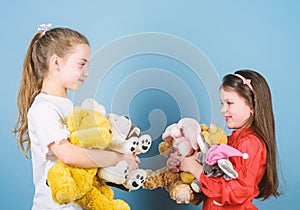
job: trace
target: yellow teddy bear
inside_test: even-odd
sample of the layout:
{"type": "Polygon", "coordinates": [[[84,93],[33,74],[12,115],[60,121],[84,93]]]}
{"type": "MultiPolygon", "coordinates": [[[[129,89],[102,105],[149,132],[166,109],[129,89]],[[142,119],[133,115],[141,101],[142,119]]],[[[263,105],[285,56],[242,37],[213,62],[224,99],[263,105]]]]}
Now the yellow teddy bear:
{"type": "MultiPolygon", "coordinates": [[[[113,190],[98,178],[97,174],[98,168],[92,168],[88,169],[69,166],[64,164],[58,160],[57,164],[50,168],[47,179],[48,184],[51,189],[53,200],[59,204],[65,204],[73,202],[88,210],[93,210],[97,209],[102,210],[129,210],[130,208],[128,204],[124,201],[119,199],[114,199],[114,194],[113,190]]],[[[111,141],[112,137],[111,126],[106,117],[102,114],[105,109],[92,101],[84,101],[81,107],[75,107],[66,120],[66,124],[70,132],[69,142],[78,145],[83,148],[90,148],[105,149],[111,141]]]]}

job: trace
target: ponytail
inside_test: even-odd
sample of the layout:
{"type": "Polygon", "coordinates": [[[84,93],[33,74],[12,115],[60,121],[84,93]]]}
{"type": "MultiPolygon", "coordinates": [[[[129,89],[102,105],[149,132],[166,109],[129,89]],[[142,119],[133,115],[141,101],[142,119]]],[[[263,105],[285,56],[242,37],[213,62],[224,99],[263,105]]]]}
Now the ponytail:
{"type": "Polygon", "coordinates": [[[28,131],[27,113],[34,99],[40,92],[42,85],[42,79],[38,77],[36,72],[34,71],[35,69],[33,58],[34,48],[37,41],[43,34],[40,32],[35,35],[31,41],[29,46],[24,60],[22,72],[20,85],[17,100],[18,113],[19,112],[15,126],[14,133],[20,147],[25,157],[30,158],[30,141],[28,131]]]}

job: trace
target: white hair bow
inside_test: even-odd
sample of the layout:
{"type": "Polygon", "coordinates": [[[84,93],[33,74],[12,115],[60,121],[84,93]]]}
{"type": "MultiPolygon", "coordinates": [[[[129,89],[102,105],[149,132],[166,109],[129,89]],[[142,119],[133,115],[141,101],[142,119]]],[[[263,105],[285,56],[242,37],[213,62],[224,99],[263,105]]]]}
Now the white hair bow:
{"type": "Polygon", "coordinates": [[[50,23],[46,24],[40,24],[38,28],[38,32],[43,32],[44,35],[48,30],[50,30],[52,28],[52,24],[50,23]]]}

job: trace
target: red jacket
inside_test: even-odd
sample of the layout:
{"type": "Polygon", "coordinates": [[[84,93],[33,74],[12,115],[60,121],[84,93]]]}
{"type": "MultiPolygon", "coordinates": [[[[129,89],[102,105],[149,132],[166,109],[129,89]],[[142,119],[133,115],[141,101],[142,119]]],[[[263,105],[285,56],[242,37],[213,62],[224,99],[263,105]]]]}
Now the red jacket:
{"type": "Polygon", "coordinates": [[[248,159],[244,159],[241,157],[231,157],[230,160],[232,163],[234,168],[238,173],[238,178],[227,181],[222,177],[215,177],[217,178],[207,177],[203,172],[200,177],[200,185],[204,194],[208,197],[203,204],[203,210],[258,210],[252,202],[252,201],[259,193],[258,185],[264,174],[266,162],[266,147],[264,143],[254,131],[251,127],[247,129],[234,131],[231,136],[228,137],[228,145],[229,145],[239,150],[243,153],[248,153],[249,157],[248,159]]]}

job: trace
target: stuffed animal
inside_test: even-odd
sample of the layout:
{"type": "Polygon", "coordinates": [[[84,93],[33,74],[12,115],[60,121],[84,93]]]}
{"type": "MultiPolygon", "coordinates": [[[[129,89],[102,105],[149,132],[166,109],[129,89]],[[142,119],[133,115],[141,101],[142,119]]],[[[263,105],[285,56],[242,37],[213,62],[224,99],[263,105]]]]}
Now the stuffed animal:
{"type": "Polygon", "coordinates": [[[199,148],[198,143],[200,137],[201,129],[198,122],[195,120],[191,118],[182,118],[176,123],[172,124],[167,127],[162,135],[162,139],[166,142],[172,141],[172,145],[173,149],[178,151],[182,156],[188,156],[192,154],[193,154],[193,152],[199,148]]]}
{"type": "MultiPolygon", "coordinates": [[[[161,187],[165,188],[169,193],[170,197],[178,203],[189,203],[197,205],[203,201],[204,197],[203,193],[198,193],[193,191],[189,182],[190,182],[196,178],[189,173],[183,172],[178,173],[173,170],[175,165],[171,162],[167,162],[167,166],[161,169],[155,170],[157,171],[147,170],[148,174],[143,186],[144,189],[148,189],[152,190],[161,187]]],[[[175,123],[167,127],[162,135],[163,140],[159,145],[158,149],[160,154],[168,158],[172,155],[177,152],[183,156],[187,156],[193,154],[198,148],[197,142],[199,141],[201,129],[199,123],[195,120],[191,118],[184,118],[175,123]]]]}
{"type": "MultiPolygon", "coordinates": [[[[147,134],[141,135],[140,129],[134,125],[132,125],[131,120],[126,116],[122,116],[115,114],[111,113],[106,116],[108,120],[112,127],[112,139],[108,147],[112,150],[122,153],[133,153],[137,154],[146,153],[150,149],[152,142],[151,136],[147,134]]],[[[140,188],[145,179],[147,175],[146,171],[142,169],[138,169],[129,171],[126,177],[122,176],[114,176],[118,173],[115,171],[110,169],[110,166],[105,168],[99,168],[98,175],[101,179],[105,179],[109,185],[125,190],[136,190],[140,188]]]]}
{"type": "MultiPolygon", "coordinates": [[[[196,205],[200,204],[205,198],[203,193],[197,193],[193,191],[189,183],[185,183],[184,180],[190,179],[190,173],[181,172],[181,173],[174,172],[171,168],[165,167],[166,168],[159,169],[155,171],[147,170],[147,177],[143,185],[143,189],[153,190],[159,188],[164,188],[169,194],[171,199],[175,200],[179,204],[186,203],[190,203],[196,205]]],[[[191,179],[194,179],[193,175],[191,179]]]]}
{"type": "MultiPolygon", "coordinates": [[[[50,168],[47,179],[48,184],[52,192],[53,200],[59,204],[66,204],[72,202],[74,202],[86,209],[96,209],[109,210],[113,209],[117,210],[121,209],[126,210],[130,209],[129,205],[124,201],[114,199],[114,192],[110,187],[104,184],[98,179],[97,174],[98,168],[85,169],[83,168],[69,166],[64,164],[58,160],[57,164],[50,168]]],[[[97,105],[90,101],[83,102],[81,107],[75,107],[66,120],[66,124],[70,132],[69,141],[84,148],[91,148],[106,149],[112,140],[112,135],[111,126],[109,122],[102,112],[106,109],[97,105]],[[92,107],[95,109],[90,109],[92,107]]]]}
{"type": "MultiPolygon", "coordinates": [[[[207,125],[203,124],[200,125],[201,129],[201,137],[203,138],[198,138],[198,143],[200,150],[196,155],[197,160],[203,167],[203,171],[206,175],[210,177],[214,177],[223,176],[227,180],[233,179],[237,178],[238,174],[234,169],[232,164],[228,158],[232,156],[242,156],[247,159],[247,154],[244,155],[234,148],[227,145],[227,136],[224,130],[219,127],[215,124],[211,123],[209,127],[207,125]]],[[[198,179],[195,178],[194,180],[190,181],[193,178],[189,178],[191,179],[184,182],[186,183],[190,183],[192,188],[195,192],[200,193],[201,191],[198,179]]]]}
{"type": "MultiPolygon", "coordinates": [[[[167,158],[167,167],[156,171],[148,171],[148,176],[143,186],[146,189],[154,189],[158,187],[163,187],[170,193],[170,197],[178,203],[191,203],[196,205],[203,201],[205,197],[201,190],[197,179],[192,174],[185,172],[173,173],[179,170],[174,170],[176,165],[170,160],[172,160],[171,156],[177,153],[183,156],[187,156],[195,153],[198,160],[203,166],[204,173],[212,177],[220,176],[236,178],[237,174],[230,161],[226,158],[234,155],[243,156],[233,148],[226,145],[227,141],[227,137],[224,130],[212,123],[209,128],[204,124],[199,125],[199,124],[196,120],[189,118],[183,118],[178,123],[168,126],[162,136],[164,141],[159,144],[159,152],[167,158]],[[209,150],[211,144],[215,144],[212,148],[216,147],[218,148],[209,150]],[[172,184],[176,182],[176,186],[172,184]],[[220,147],[216,145],[223,145],[220,147]]],[[[245,159],[248,155],[244,155],[245,159]]]]}
{"type": "Polygon", "coordinates": [[[228,158],[234,156],[240,156],[247,160],[248,154],[245,153],[243,154],[238,150],[228,145],[227,144],[227,137],[225,132],[221,128],[214,124],[211,124],[209,128],[204,124],[201,124],[201,127],[204,138],[198,142],[200,150],[196,155],[198,162],[203,165],[203,169],[204,173],[208,176],[213,177],[223,176],[226,180],[238,178],[238,174],[233,168],[232,164],[228,158]]]}

